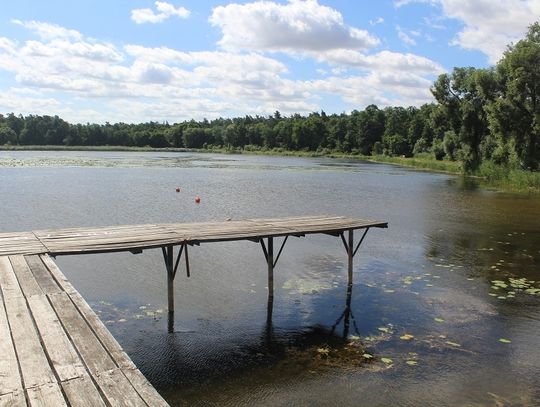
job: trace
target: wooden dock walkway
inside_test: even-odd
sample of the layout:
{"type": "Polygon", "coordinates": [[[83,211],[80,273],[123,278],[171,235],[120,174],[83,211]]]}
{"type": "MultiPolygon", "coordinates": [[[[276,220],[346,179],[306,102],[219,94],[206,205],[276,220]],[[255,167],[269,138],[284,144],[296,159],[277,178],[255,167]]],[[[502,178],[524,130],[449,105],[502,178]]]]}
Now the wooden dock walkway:
{"type": "Polygon", "coordinates": [[[168,405],[140,372],[78,292],[71,285],[48,255],[24,255],[0,256],[0,406],[164,406],[168,405]]]}
{"type": "Polygon", "coordinates": [[[50,230],[27,232],[0,233],[0,406],[166,406],[167,404],[136,367],[82,297],[68,281],[50,256],[129,251],[137,254],[147,249],[161,248],[167,273],[169,321],[174,310],[173,283],[182,255],[189,278],[188,247],[204,243],[243,240],[253,241],[261,245],[268,269],[268,301],[270,318],[273,300],[273,271],[289,237],[301,237],[311,234],[327,234],[340,238],[347,252],[349,285],[352,285],[353,259],[370,228],[386,228],[388,223],[382,222],[326,215],[318,216],[179,224],[157,224],[50,230]],[[274,238],[283,238],[276,256],[274,250],[274,238]],[[358,242],[354,242],[354,230],[364,230],[358,242]],[[179,248],[174,260],[174,246],[179,248]]]}

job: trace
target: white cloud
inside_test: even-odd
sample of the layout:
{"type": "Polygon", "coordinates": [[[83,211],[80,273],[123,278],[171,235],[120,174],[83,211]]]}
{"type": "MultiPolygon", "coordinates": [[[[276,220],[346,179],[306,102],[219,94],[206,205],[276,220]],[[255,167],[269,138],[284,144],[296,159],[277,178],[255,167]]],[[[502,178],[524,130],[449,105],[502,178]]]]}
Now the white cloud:
{"type": "Polygon", "coordinates": [[[131,10],[131,19],[138,24],[149,23],[160,23],[173,16],[185,19],[189,17],[190,11],[184,7],[180,6],[178,7],[166,2],[156,1],[155,4],[157,12],[149,8],[137,9],[131,10]]]}
{"type": "MultiPolygon", "coordinates": [[[[494,64],[501,58],[504,51],[509,44],[523,38],[529,25],[540,19],[540,1],[536,0],[477,0],[473,1],[467,0],[394,0],[394,6],[401,7],[413,3],[427,3],[440,7],[443,17],[456,19],[462,22],[464,26],[457,34],[451,45],[456,45],[469,50],[479,50],[487,56],[490,63],[494,64]]],[[[440,18],[424,18],[425,23],[432,28],[442,29],[446,27],[440,23],[440,18]]]]}
{"type": "Polygon", "coordinates": [[[400,26],[396,26],[396,30],[398,34],[399,39],[407,46],[414,46],[416,45],[416,41],[404,31],[402,29],[400,26]]]}
{"type": "Polygon", "coordinates": [[[214,8],[209,19],[211,24],[221,29],[223,36],[219,42],[220,46],[228,50],[279,51],[299,53],[307,51],[322,51],[341,48],[362,49],[367,49],[375,46],[379,43],[378,39],[371,35],[367,31],[346,25],[341,14],[334,9],[318,4],[318,0],[289,0],[285,5],[269,1],[260,1],[244,4],[231,3],[227,5],[214,8]]]}
{"type": "Polygon", "coordinates": [[[58,25],[44,22],[33,21],[24,21],[13,19],[12,23],[22,26],[36,33],[41,39],[48,40],[58,38],[62,38],[79,40],[83,37],[77,30],[67,29],[58,25]]]}
{"type": "Polygon", "coordinates": [[[368,71],[380,71],[407,72],[422,75],[433,76],[444,72],[444,68],[436,62],[427,58],[410,53],[404,54],[385,50],[372,55],[365,55],[359,52],[350,50],[337,50],[325,52],[322,59],[332,64],[342,65],[354,67],[368,71]]]}
{"type": "Polygon", "coordinates": [[[488,56],[490,62],[495,63],[499,60],[507,45],[524,37],[528,26],[540,18],[540,1],[536,0],[478,0],[474,1],[462,0],[440,0],[444,14],[448,17],[458,19],[464,23],[464,27],[457,35],[453,43],[466,49],[479,50],[488,56]]]}
{"type": "Polygon", "coordinates": [[[383,17],[378,17],[377,19],[373,20],[371,20],[369,21],[370,25],[374,26],[380,24],[384,23],[384,21],[385,21],[383,17]]]}
{"type": "Polygon", "coordinates": [[[397,8],[413,3],[420,3],[435,4],[439,1],[437,0],[395,0],[394,2],[394,6],[397,8]]]}
{"type": "Polygon", "coordinates": [[[351,109],[360,109],[371,103],[383,105],[406,104],[419,104],[430,101],[429,86],[433,77],[443,69],[439,64],[421,56],[384,51],[368,55],[361,51],[349,48],[303,51],[302,57],[313,59],[316,65],[313,71],[313,80],[290,79],[288,66],[275,58],[256,52],[206,51],[190,52],[164,47],[149,48],[137,44],[119,45],[88,38],[73,30],[38,22],[19,22],[36,37],[21,43],[0,36],[0,70],[12,75],[20,92],[3,90],[0,111],[12,111],[20,113],[58,114],[73,122],[104,121],[139,122],[149,120],[176,122],[183,120],[254,114],[266,115],[278,110],[284,114],[305,113],[322,109],[330,111],[323,100],[327,94],[339,98],[351,105],[351,109]],[[325,76],[317,75],[316,69],[325,76]]]}

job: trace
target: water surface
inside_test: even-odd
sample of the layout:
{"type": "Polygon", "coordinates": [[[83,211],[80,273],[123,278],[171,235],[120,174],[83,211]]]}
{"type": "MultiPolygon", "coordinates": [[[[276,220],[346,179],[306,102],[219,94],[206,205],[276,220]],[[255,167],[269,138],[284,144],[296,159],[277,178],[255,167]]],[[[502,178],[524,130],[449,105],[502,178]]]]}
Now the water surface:
{"type": "Polygon", "coordinates": [[[266,266],[260,246],[248,241],[200,245],[190,250],[192,276],[188,279],[181,265],[175,284],[176,309],[173,333],[167,331],[165,270],[159,249],[135,255],[125,253],[58,257],[59,266],[96,311],[139,368],[172,405],[385,405],[540,405],[540,295],[540,200],[478,189],[451,176],[412,171],[393,166],[345,160],[206,154],[109,152],[0,152],[1,231],[140,223],[182,222],[321,214],[326,213],[389,221],[389,230],[371,230],[356,257],[352,293],[347,290],[346,253],[339,239],[323,235],[289,240],[277,265],[272,319],[267,314],[266,266]],[[201,196],[201,205],[194,204],[195,195],[201,196]]]}

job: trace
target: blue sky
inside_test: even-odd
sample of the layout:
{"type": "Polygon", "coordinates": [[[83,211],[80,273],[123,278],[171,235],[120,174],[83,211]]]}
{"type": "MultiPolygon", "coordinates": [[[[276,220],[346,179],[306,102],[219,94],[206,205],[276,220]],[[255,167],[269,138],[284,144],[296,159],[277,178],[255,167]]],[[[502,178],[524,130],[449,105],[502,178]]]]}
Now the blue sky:
{"type": "Polygon", "coordinates": [[[77,0],[19,0],[3,3],[0,15],[0,112],[22,114],[56,114],[72,122],[122,122],[167,121],[171,123],[192,119],[271,114],[278,109],[284,115],[323,110],[329,113],[349,112],[375,103],[378,107],[419,105],[432,101],[428,87],[440,73],[451,71],[454,66],[486,67],[496,63],[508,43],[522,38],[529,24],[540,19],[540,0],[392,0],[372,1],[350,0],[217,1],[173,0],[77,0]]]}

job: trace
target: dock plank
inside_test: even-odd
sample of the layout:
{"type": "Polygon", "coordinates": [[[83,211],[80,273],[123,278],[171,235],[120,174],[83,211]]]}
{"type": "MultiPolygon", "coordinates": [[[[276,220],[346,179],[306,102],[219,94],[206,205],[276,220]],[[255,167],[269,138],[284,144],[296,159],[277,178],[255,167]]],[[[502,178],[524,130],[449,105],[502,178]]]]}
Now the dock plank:
{"type": "Polygon", "coordinates": [[[85,376],[60,383],[66,395],[70,405],[73,407],[105,407],[105,403],[97,389],[89,376],[85,376]]]}
{"type": "Polygon", "coordinates": [[[96,379],[97,383],[111,405],[121,407],[146,407],[148,405],[139,395],[120,369],[117,369],[99,374],[96,379]]]}
{"type": "Polygon", "coordinates": [[[53,367],[61,381],[69,380],[87,374],[84,365],[66,334],[56,314],[48,301],[46,296],[34,296],[27,299],[43,343],[53,367]]]}
{"type": "Polygon", "coordinates": [[[17,356],[22,373],[22,377],[25,388],[38,386],[56,381],[40,342],[39,335],[35,328],[24,297],[4,297],[6,309],[17,356]]]}
{"type": "Polygon", "coordinates": [[[115,364],[94,334],[73,303],[70,299],[67,293],[60,293],[58,294],[52,294],[48,296],[51,303],[62,324],[67,332],[85,364],[92,374],[96,374],[117,368],[115,364]]]}
{"type": "Polygon", "coordinates": [[[13,392],[19,389],[22,389],[22,384],[19,372],[19,368],[7,318],[3,301],[0,294],[0,379],[0,395],[13,392]]]}
{"type": "Polygon", "coordinates": [[[0,407],[26,407],[27,405],[25,396],[21,390],[16,392],[9,393],[0,395],[0,407]]]}
{"type": "Polygon", "coordinates": [[[46,255],[41,256],[43,261],[47,266],[55,279],[65,292],[69,294],[70,298],[77,307],[79,311],[100,341],[110,354],[117,365],[123,368],[135,368],[134,364],[95,313],[84,299],[65,277],[55,263],[46,255]]]}
{"type": "Polygon", "coordinates": [[[32,274],[28,265],[23,255],[15,255],[13,256],[9,256],[9,259],[23,293],[24,293],[24,296],[29,297],[35,295],[42,295],[43,293],[39,285],[32,274]]]}
{"type": "Polygon", "coordinates": [[[44,294],[51,294],[60,293],[62,290],[52,277],[47,268],[43,263],[41,259],[38,255],[31,255],[29,256],[25,256],[25,259],[34,278],[44,294]]]}
{"type": "Polygon", "coordinates": [[[59,407],[68,406],[57,383],[51,383],[40,386],[34,387],[27,389],[27,391],[30,407],[50,407],[55,406],[59,407]]]}

